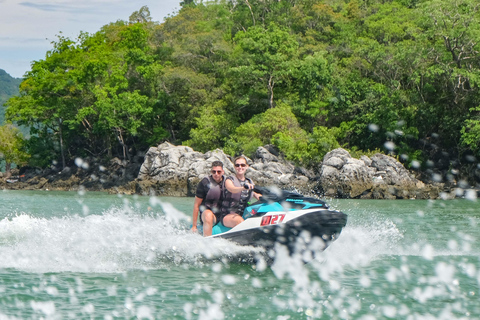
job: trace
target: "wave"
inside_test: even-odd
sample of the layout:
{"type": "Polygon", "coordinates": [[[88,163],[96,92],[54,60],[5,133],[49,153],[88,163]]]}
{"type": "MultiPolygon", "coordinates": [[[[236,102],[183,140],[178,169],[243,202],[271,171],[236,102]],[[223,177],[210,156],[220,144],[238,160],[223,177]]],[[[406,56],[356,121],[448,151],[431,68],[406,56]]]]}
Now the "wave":
{"type": "Polygon", "coordinates": [[[0,221],[0,268],[12,268],[32,272],[62,272],[66,271],[110,273],[127,271],[133,269],[151,269],[168,268],[175,264],[203,264],[207,261],[217,260],[256,251],[252,248],[241,247],[220,239],[205,239],[201,235],[192,233],[187,229],[186,215],[166,203],[161,203],[164,213],[152,212],[144,214],[137,213],[134,209],[112,208],[99,215],[78,216],[80,215],[46,218],[40,218],[24,213],[16,214],[0,221]]]}
{"type": "MultiPolygon", "coordinates": [[[[141,206],[130,205],[127,200],[123,206],[100,210],[94,206],[89,207],[84,203],[80,214],[71,214],[64,212],[53,217],[41,213],[12,212],[0,221],[0,268],[8,268],[36,272],[60,272],[64,271],[89,272],[122,272],[134,269],[160,269],[182,264],[201,266],[219,261],[228,263],[240,261],[257,262],[257,268],[261,270],[265,268],[264,261],[257,259],[259,255],[265,256],[261,249],[242,247],[221,239],[207,239],[198,234],[194,234],[189,231],[190,217],[170,204],[155,197],[150,197],[148,210],[144,212],[141,206]]],[[[316,254],[311,264],[329,274],[348,268],[353,268],[368,265],[387,256],[420,256],[428,260],[435,256],[467,254],[472,253],[472,238],[457,232],[458,240],[450,239],[443,248],[431,246],[432,241],[420,234],[416,234],[412,237],[411,231],[401,229],[398,225],[405,227],[414,224],[410,221],[404,220],[399,223],[383,214],[372,212],[361,212],[353,210],[349,215],[349,220],[340,237],[324,252],[316,254]]],[[[294,265],[290,257],[282,255],[281,249],[276,258],[280,263],[294,265]]],[[[302,256],[300,261],[310,261],[302,256]]]]}

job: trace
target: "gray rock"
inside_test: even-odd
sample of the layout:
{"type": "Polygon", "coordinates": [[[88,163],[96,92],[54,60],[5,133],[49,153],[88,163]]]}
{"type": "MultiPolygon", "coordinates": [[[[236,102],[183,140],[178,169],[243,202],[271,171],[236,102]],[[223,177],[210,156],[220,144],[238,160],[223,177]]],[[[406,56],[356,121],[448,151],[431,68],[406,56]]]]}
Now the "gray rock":
{"type": "MultiPolygon", "coordinates": [[[[234,168],[232,158],[219,149],[204,153],[196,152],[191,148],[183,146],[175,146],[169,143],[163,143],[157,147],[150,148],[141,167],[137,180],[142,193],[181,196],[190,196],[194,195],[198,182],[209,173],[212,161],[219,160],[223,162],[226,176],[234,174],[234,168]]],[[[294,189],[303,193],[311,193],[315,186],[310,177],[303,175],[303,171],[312,174],[307,170],[296,170],[294,165],[273,154],[267,148],[259,147],[256,153],[256,158],[247,160],[250,166],[247,172],[247,177],[251,178],[257,186],[269,186],[273,185],[285,189],[294,189]]]]}
{"type": "MultiPolygon", "coordinates": [[[[425,199],[438,198],[441,186],[437,187],[427,186],[415,178],[395,158],[380,154],[370,157],[363,156],[359,159],[352,158],[348,151],[340,148],[327,153],[316,175],[311,171],[304,168],[298,168],[278,155],[271,153],[266,147],[259,147],[254,159],[246,158],[250,166],[246,174],[259,186],[274,186],[284,189],[295,190],[301,193],[311,195],[315,191],[329,197],[375,199],[421,198],[425,199]]],[[[212,162],[218,160],[223,162],[226,175],[234,174],[234,168],[231,157],[219,149],[204,153],[196,152],[191,147],[175,146],[169,143],[163,143],[157,147],[152,147],[147,153],[137,178],[136,192],[165,195],[180,196],[193,196],[199,181],[209,173],[212,162]]]]}
{"type": "Polygon", "coordinates": [[[360,160],[352,158],[350,154],[345,150],[340,148],[327,153],[320,169],[319,188],[325,196],[333,197],[348,198],[399,199],[412,198],[437,198],[441,188],[426,187],[424,183],[414,178],[404,166],[394,158],[383,154],[376,154],[370,158],[366,156],[362,156],[360,160]]]}
{"type": "Polygon", "coordinates": [[[184,196],[191,195],[196,191],[191,188],[206,175],[207,175],[213,161],[218,160],[222,161],[225,158],[216,151],[211,152],[207,155],[194,151],[192,148],[183,146],[175,146],[165,141],[157,147],[151,147],[145,156],[145,160],[140,169],[137,179],[141,182],[140,186],[146,188],[143,193],[158,193],[175,196],[184,196]]]}
{"type": "Polygon", "coordinates": [[[372,162],[372,160],[368,157],[364,155],[363,154],[360,158],[360,160],[364,161],[365,165],[370,166],[371,166],[372,162]]]}
{"type": "Polygon", "coordinates": [[[364,193],[367,190],[371,189],[373,185],[373,174],[372,170],[369,170],[364,161],[353,158],[351,156],[346,150],[339,148],[327,153],[322,164],[320,171],[320,188],[324,190],[325,196],[333,197],[350,198],[358,197],[364,193]]]}
{"type": "Polygon", "coordinates": [[[270,152],[269,150],[264,147],[259,147],[256,152],[256,159],[257,159],[263,163],[270,162],[278,162],[278,157],[270,152]]]}
{"type": "Polygon", "coordinates": [[[345,163],[345,160],[341,158],[337,157],[331,157],[329,159],[325,160],[324,159],[323,165],[333,167],[339,170],[342,168],[345,163]]]}

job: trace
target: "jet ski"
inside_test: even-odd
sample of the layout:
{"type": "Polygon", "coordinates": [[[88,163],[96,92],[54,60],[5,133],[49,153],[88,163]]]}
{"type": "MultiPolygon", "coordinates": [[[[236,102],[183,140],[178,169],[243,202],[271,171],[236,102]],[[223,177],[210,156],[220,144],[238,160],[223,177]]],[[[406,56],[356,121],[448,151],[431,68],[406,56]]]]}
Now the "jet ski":
{"type": "Polygon", "coordinates": [[[255,187],[254,191],[261,194],[260,200],[246,207],[243,215],[244,221],[233,228],[228,228],[220,223],[214,226],[210,237],[227,239],[238,244],[265,248],[266,252],[275,248],[275,244],[280,244],[286,246],[291,254],[295,253],[301,247],[305,248],[316,239],[316,251],[324,251],[330,243],[338,238],[347,221],[347,215],[339,211],[330,209],[324,201],[311,197],[306,197],[298,193],[279,189],[255,187]],[[299,238],[302,245],[299,246],[299,238]]]}

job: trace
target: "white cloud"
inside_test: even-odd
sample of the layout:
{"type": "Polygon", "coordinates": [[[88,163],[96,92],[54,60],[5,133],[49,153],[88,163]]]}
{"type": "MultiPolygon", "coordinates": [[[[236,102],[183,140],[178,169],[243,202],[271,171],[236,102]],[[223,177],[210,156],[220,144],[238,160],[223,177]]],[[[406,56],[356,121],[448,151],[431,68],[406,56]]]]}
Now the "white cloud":
{"type": "Polygon", "coordinates": [[[30,63],[35,60],[43,59],[46,53],[51,47],[51,41],[56,40],[56,35],[61,33],[65,36],[75,38],[82,31],[93,33],[97,31],[106,24],[120,20],[127,20],[131,14],[145,5],[149,7],[151,16],[154,21],[162,22],[165,17],[176,12],[180,7],[181,0],[145,0],[140,2],[125,0],[103,0],[98,1],[86,0],[63,0],[59,1],[51,0],[38,1],[0,0],[0,68],[15,77],[20,77],[30,69],[30,63]]]}

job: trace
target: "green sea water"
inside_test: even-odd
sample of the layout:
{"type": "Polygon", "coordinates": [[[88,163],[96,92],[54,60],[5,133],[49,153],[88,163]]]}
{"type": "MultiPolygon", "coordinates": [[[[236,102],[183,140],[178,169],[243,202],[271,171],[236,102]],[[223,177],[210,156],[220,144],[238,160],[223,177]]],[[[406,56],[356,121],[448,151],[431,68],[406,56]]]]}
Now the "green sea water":
{"type": "Polygon", "coordinates": [[[327,199],[331,206],[348,214],[348,223],[337,241],[308,264],[282,253],[281,247],[273,265],[269,266],[260,261],[254,265],[239,263],[235,257],[258,252],[258,249],[237,246],[226,241],[209,239],[188,232],[194,198],[121,196],[90,192],[0,191],[0,319],[280,319],[480,319],[480,213],[479,202],[471,199],[425,201],[419,200],[347,200],[327,199]]]}

